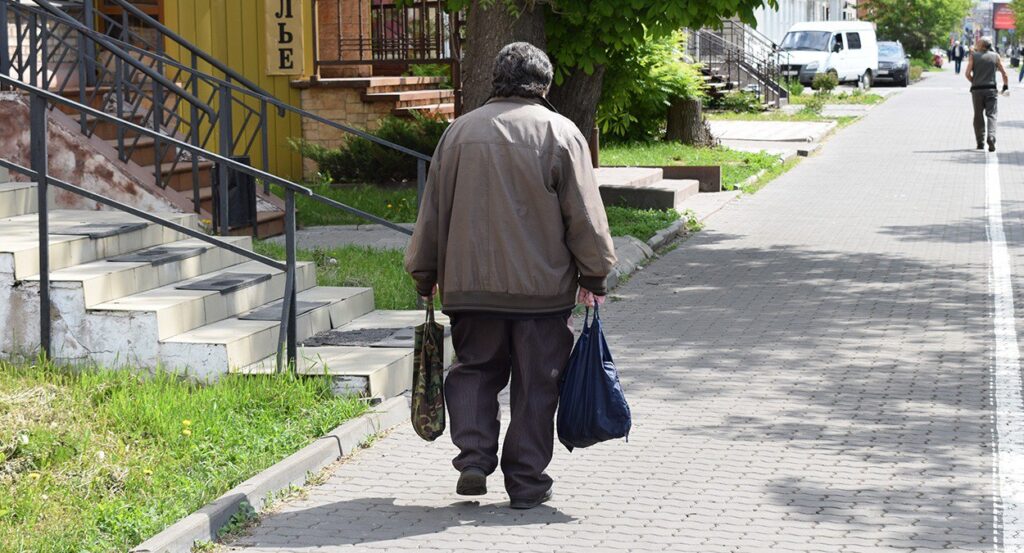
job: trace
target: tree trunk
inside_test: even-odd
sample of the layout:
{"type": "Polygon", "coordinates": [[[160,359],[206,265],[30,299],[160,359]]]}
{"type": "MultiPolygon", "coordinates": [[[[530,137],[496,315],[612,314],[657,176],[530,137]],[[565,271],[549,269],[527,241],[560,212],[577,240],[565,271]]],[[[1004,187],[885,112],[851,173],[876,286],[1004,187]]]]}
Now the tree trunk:
{"type": "Polygon", "coordinates": [[[511,42],[526,41],[546,51],[546,41],[543,6],[533,6],[533,1],[517,0],[519,15],[511,14],[503,2],[494,2],[488,7],[480,6],[480,0],[474,0],[468,11],[466,25],[466,39],[462,64],[463,114],[483,104],[490,96],[492,89],[494,59],[502,47],[511,42]]]}
{"type": "Polygon", "coordinates": [[[702,114],[702,104],[700,99],[692,99],[676,98],[671,102],[668,112],[666,139],[670,141],[679,141],[687,145],[700,146],[709,146],[715,143],[709,127],[702,114]]]}
{"type": "Polygon", "coordinates": [[[583,71],[578,69],[565,79],[561,85],[553,87],[548,97],[550,101],[560,113],[574,122],[588,140],[595,125],[597,107],[601,96],[603,80],[605,70],[604,66],[598,66],[592,75],[588,75],[583,71]]]}

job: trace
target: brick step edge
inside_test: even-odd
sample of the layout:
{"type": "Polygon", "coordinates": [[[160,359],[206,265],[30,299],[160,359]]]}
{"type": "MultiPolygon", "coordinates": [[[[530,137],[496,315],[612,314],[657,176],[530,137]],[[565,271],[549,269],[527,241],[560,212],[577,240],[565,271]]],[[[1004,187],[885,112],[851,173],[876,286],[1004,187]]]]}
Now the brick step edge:
{"type": "Polygon", "coordinates": [[[217,499],[175,523],[131,550],[131,553],[190,553],[197,542],[216,542],[218,530],[226,525],[244,502],[248,502],[257,512],[263,512],[267,507],[265,500],[292,486],[304,486],[309,476],[318,472],[328,465],[356,451],[367,438],[387,429],[409,421],[410,415],[410,399],[407,393],[384,401],[359,417],[344,423],[316,441],[235,487],[217,499]]]}

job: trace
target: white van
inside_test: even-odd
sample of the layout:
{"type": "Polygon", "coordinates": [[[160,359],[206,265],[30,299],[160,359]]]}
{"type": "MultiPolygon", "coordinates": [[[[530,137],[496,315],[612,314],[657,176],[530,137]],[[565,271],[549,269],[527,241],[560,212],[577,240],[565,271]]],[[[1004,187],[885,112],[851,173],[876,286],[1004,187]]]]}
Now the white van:
{"type": "Polygon", "coordinates": [[[875,29],[873,23],[853,21],[822,21],[795,24],[784,37],[778,54],[783,76],[789,78],[798,78],[802,84],[810,85],[816,74],[834,73],[841,82],[858,82],[864,88],[870,88],[878,69],[878,49],[875,29]]]}

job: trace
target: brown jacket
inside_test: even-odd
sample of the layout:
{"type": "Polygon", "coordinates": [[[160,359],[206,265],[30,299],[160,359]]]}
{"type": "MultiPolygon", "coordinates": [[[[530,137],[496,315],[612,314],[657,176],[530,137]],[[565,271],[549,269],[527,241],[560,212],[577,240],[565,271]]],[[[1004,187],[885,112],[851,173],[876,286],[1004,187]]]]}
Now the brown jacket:
{"type": "Polygon", "coordinates": [[[415,231],[405,257],[405,269],[413,275],[420,295],[428,295],[438,283],[446,312],[473,311],[508,313],[553,313],[573,308],[578,285],[597,294],[605,294],[605,281],[616,260],[607,221],[585,139],[572,122],[544,107],[538,100],[519,98],[496,98],[457,119],[442,137],[433,157],[415,231]]]}

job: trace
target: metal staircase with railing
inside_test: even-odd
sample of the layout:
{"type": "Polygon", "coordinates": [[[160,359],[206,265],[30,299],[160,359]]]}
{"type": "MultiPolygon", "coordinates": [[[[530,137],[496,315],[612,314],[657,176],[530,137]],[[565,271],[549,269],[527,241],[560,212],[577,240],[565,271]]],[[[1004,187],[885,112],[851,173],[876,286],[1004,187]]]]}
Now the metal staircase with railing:
{"type": "MultiPolygon", "coordinates": [[[[429,157],[297,109],[255,89],[226,71],[220,78],[195,69],[200,52],[187,64],[135,44],[128,34],[115,39],[47,0],[34,0],[35,7],[11,0],[1,0],[0,14],[19,25],[17,48],[2,50],[0,87],[29,99],[31,138],[27,165],[0,158],[0,244],[0,322],[7,330],[0,341],[0,351],[8,355],[39,350],[57,359],[175,370],[208,380],[230,372],[262,372],[291,369],[306,374],[331,374],[343,389],[373,395],[393,395],[407,388],[412,365],[411,342],[393,338],[415,322],[416,314],[374,311],[372,289],[317,287],[313,264],[296,262],[296,197],[300,195],[408,233],[406,229],[317,194],[304,186],[250,165],[244,155],[265,139],[266,117],[291,113],[358,135],[416,158],[422,183],[429,157]],[[83,134],[106,137],[124,161],[149,162],[158,186],[176,186],[170,175],[182,175],[194,202],[192,213],[151,213],[52,176],[49,171],[51,111],[55,108],[76,119],[83,134]],[[228,177],[259,184],[260,194],[278,190],[286,257],[279,261],[253,252],[250,236],[234,236],[226,183],[228,177]],[[378,342],[353,346],[301,347],[302,339],[340,328],[365,333],[369,329],[378,342]],[[102,205],[105,210],[64,210],[52,207],[54,188],[102,205]],[[205,203],[202,167],[220,177],[216,204],[205,203]],[[200,228],[199,218],[212,210],[220,236],[212,236],[200,228]],[[32,181],[13,183],[6,170],[32,181]],[[248,116],[240,123],[230,121],[240,111],[248,116]]],[[[85,10],[85,19],[108,21],[85,10]]]]}
{"type": "Polygon", "coordinates": [[[785,56],[773,42],[747,25],[731,20],[723,20],[719,29],[690,29],[687,44],[687,54],[695,61],[701,64],[706,76],[719,85],[717,93],[724,89],[738,89],[756,93],[765,105],[779,107],[788,103],[789,94],[783,80],[782,67],[785,56]]]}

